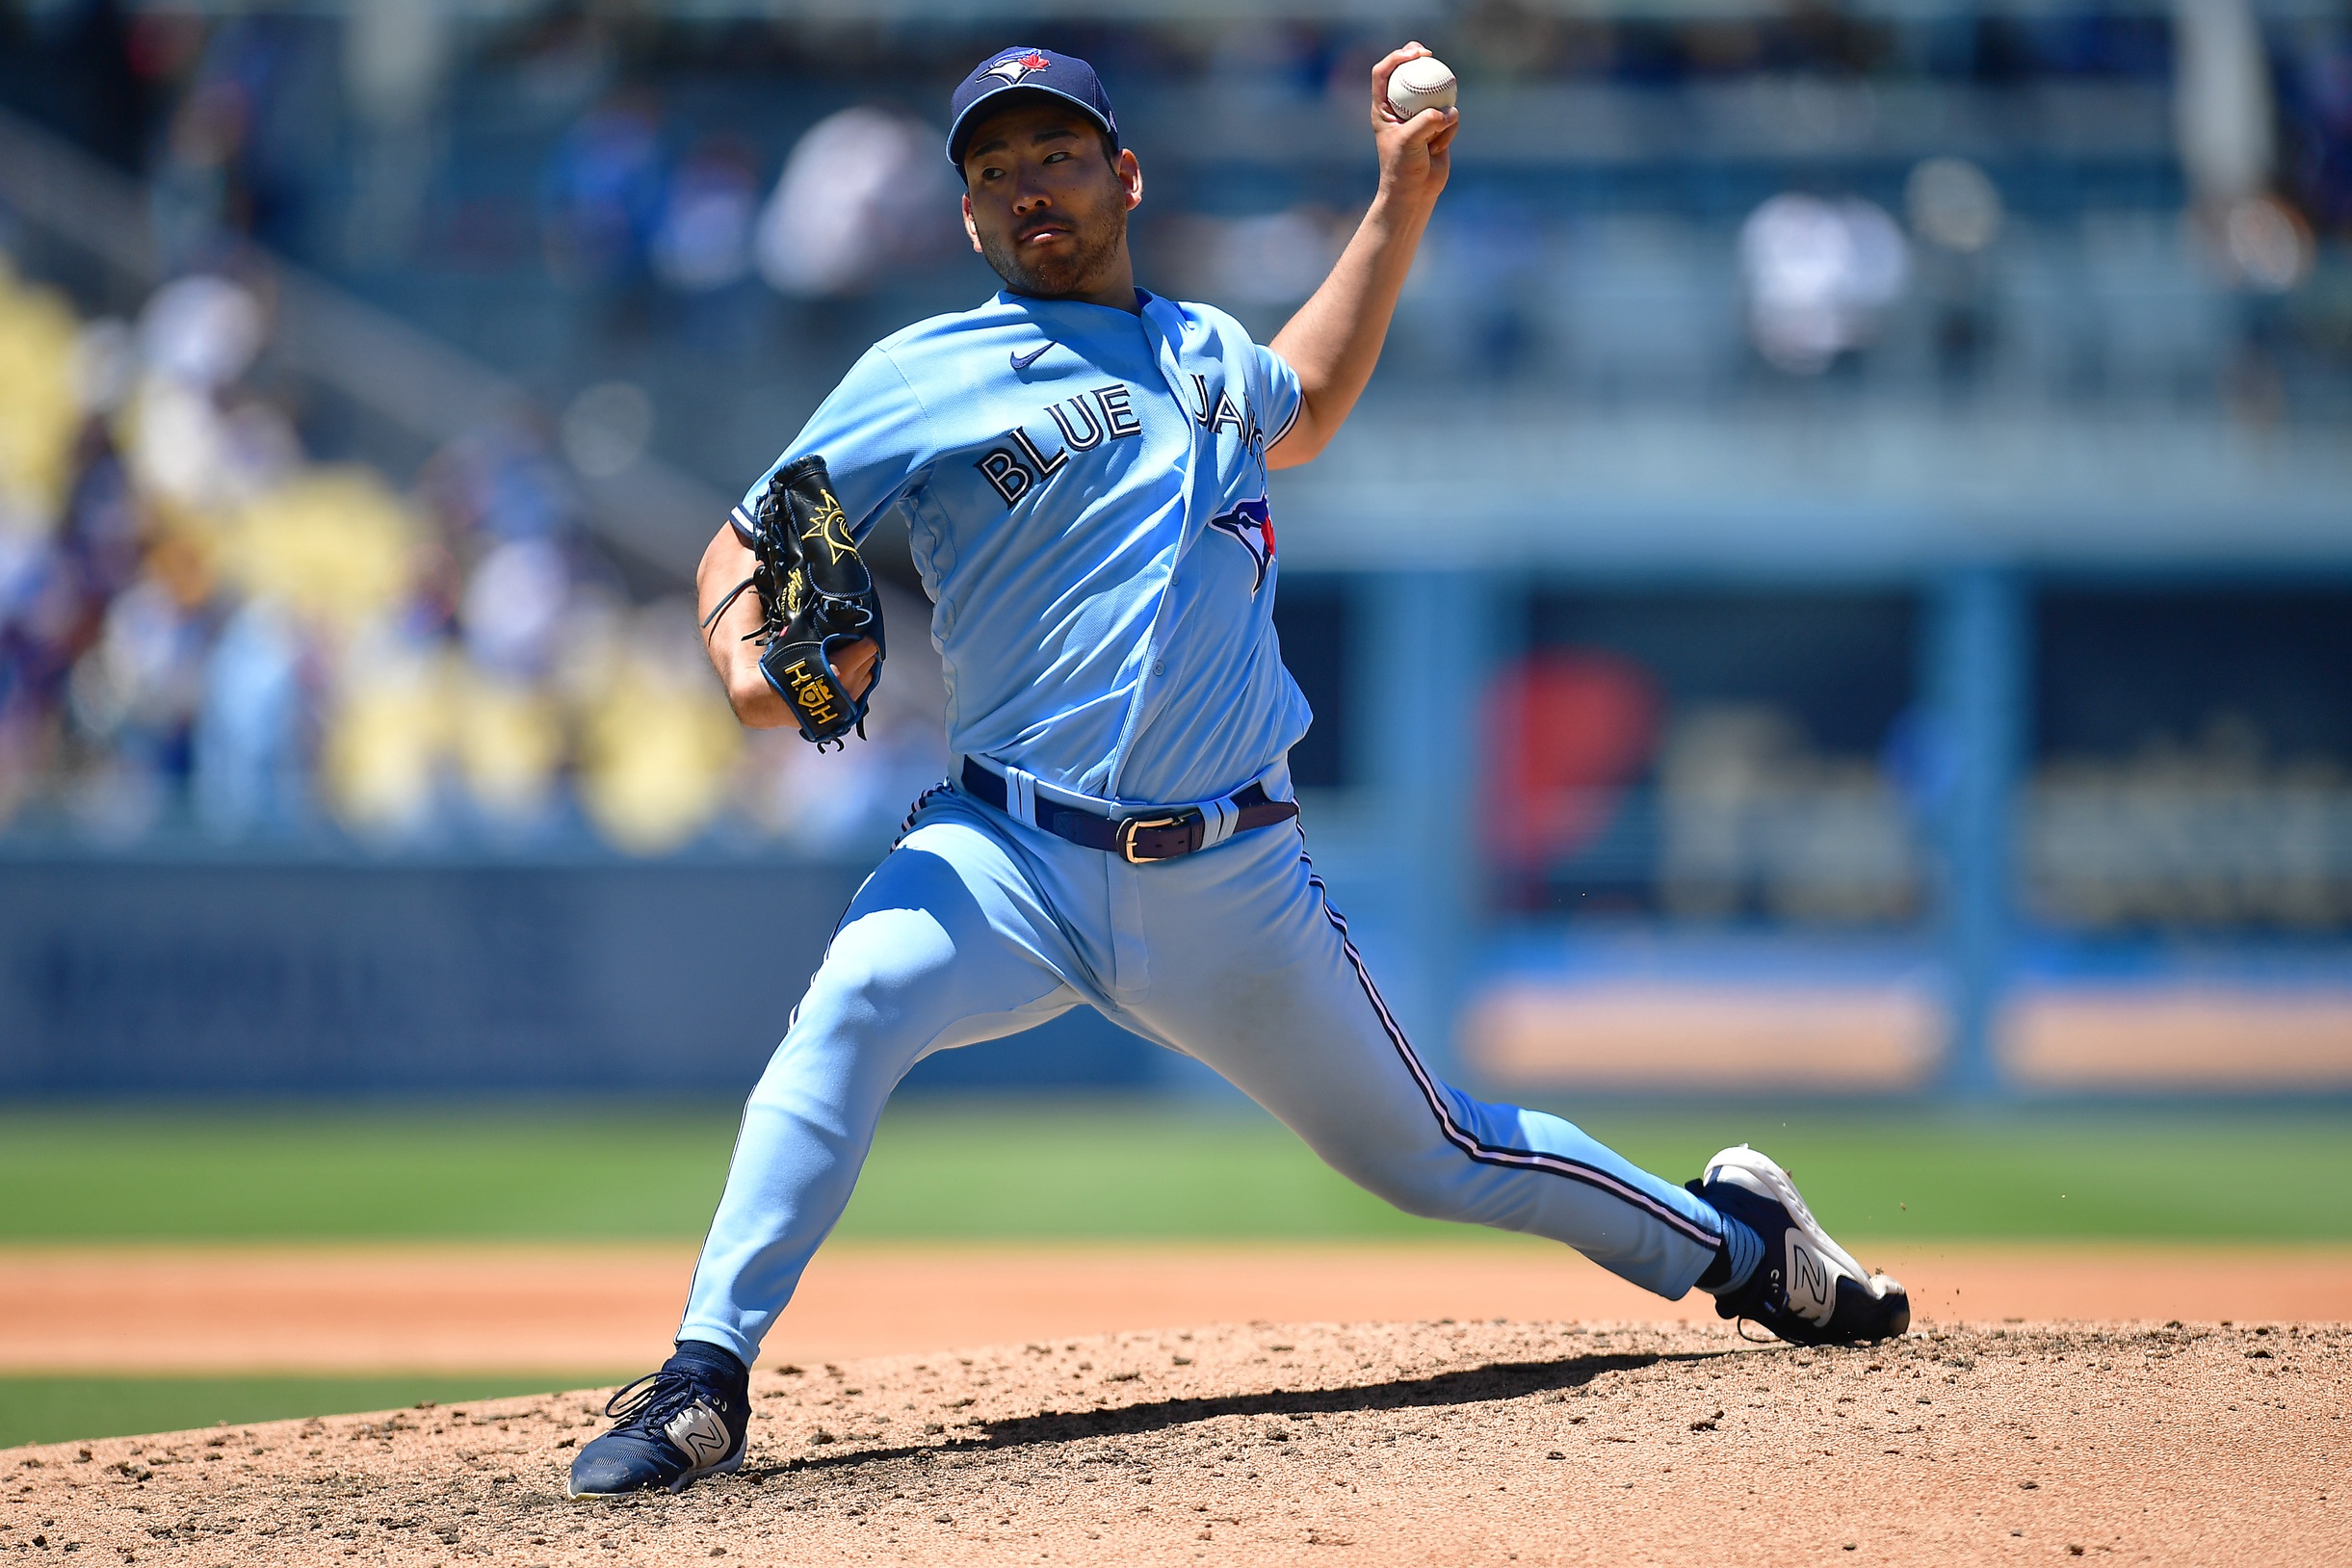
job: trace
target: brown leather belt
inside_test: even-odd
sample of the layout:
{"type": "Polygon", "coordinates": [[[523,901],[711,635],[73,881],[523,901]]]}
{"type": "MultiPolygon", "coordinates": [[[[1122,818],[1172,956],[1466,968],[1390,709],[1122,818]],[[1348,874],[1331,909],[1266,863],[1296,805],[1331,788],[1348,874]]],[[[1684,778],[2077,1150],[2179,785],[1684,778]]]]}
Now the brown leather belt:
{"type": "MultiPolygon", "coordinates": [[[[1205,809],[1202,805],[1150,808],[1112,818],[1051,802],[1040,797],[1035,803],[1035,826],[1083,847],[1119,855],[1132,864],[1147,864],[1177,858],[1210,846],[1211,810],[1230,810],[1234,819],[1231,829],[1215,841],[1297,817],[1296,803],[1269,798],[1261,783],[1255,782],[1205,809]]],[[[1008,810],[1009,794],[1006,780],[972,758],[965,757],[959,782],[960,791],[1000,810],[1008,810]]]]}

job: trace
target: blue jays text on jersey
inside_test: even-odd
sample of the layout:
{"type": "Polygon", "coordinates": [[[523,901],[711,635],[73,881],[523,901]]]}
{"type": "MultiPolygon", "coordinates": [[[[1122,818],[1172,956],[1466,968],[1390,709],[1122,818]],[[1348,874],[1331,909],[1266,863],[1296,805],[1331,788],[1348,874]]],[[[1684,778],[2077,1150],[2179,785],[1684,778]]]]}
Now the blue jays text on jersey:
{"type": "Polygon", "coordinates": [[[914,560],[934,604],[932,633],[947,672],[949,749],[986,757],[1085,795],[1143,803],[1207,799],[1266,774],[1305,731],[1312,715],[1282,664],[1271,616],[1276,558],[1264,456],[1295,420],[1300,402],[1295,373],[1221,311],[1137,292],[1138,311],[1001,293],[979,309],[927,320],[882,340],[860,360],[778,460],[822,454],[856,537],[894,511],[904,516],[914,560]]]}

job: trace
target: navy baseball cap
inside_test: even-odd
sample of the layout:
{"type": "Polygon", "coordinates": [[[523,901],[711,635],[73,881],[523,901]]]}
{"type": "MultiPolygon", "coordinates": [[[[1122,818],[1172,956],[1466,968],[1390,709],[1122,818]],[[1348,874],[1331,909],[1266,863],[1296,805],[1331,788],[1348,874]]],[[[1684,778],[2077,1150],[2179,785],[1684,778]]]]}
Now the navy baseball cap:
{"type": "Polygon", "coordinates": [[[952,121],[947,144],[948,159],[959,170],[967,137],[984,106],[1001,95],[1012,91],[1040,91],[1068,101],[1115,138],[1119,135],[1111,103],[1092,67],[1083,59],[1026,46],[1016,46],[999,51],[978,65],[956,89],[951,104],[952,121]]]}

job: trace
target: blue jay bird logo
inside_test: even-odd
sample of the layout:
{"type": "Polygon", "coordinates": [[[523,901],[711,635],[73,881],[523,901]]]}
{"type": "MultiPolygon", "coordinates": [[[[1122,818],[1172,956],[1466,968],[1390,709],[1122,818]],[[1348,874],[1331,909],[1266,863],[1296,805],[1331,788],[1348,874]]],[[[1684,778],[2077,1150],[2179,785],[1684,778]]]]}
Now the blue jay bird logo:
{"type": "Polygon", "coordinates": [[[1025,54],[1007,58],[989,66],[983,74],[1001,78],[1009,86],[1016,86],[1027,74],[1049,67],[1052,63],[1049,58],[1040,52],[1032,50],[1025,54]]]}
{"type": "Polygon", "coordinates": [[[1262,588],[1276,550],[1275,537],[1268,501],[1263,497],[1241,503],[1235,510],[1212,519],[1209,526],[1230,536],[1249,553],[1254,568],[1253,595],[1262,588]]]}

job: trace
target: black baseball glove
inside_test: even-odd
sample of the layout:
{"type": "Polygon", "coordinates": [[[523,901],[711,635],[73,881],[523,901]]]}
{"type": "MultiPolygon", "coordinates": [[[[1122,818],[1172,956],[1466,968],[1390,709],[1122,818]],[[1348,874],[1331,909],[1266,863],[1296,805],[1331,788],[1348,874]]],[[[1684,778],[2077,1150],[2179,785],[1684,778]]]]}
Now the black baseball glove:
{"type": "Polygon", "coordinates": [[[862,739],[869,698],[879,678],[885,643],[881,605],[873,578],[851,538],[822,457],[810,456],[775,472],[751,514],[739,506],[730,517],[738,536],[756,558],[754,572],[725,597],[704,624],[707,630],[746,588],[756,592],[763,609],[763,625],[748,637],[764,645],[759,666],[771,686],[786,700],[804,738],[821,747],[841,744],[853,727],[862,739]],[[859,693],[849,693],[835,669],[834,656],[863,639],[875,644],[872,672],[859,693]]]}

